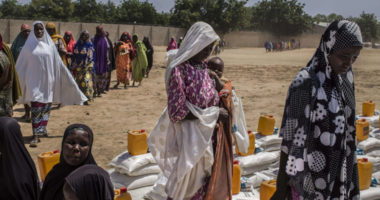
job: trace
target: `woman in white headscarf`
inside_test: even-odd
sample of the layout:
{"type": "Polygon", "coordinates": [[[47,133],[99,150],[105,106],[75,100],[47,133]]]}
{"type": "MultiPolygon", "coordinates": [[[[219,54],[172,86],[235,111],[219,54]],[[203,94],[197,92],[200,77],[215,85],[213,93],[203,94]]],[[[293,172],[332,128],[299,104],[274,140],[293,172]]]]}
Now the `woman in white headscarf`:
{"type": "MultiPolygon", "coordinates": [[[[213,172],[214,158],[215,128],[218,118],[228,118],[228,114],[226,110],[219,107],[219,96],[212,80],[209,75],[205,61],[212,51],[214,44],[219,38],[211,26],[203,22],[196,22],[188,31],[178,52],[173,60],[167,70],[165,79],[168,98],[168,105],[149,137],[149,146],[153,154],[163,173],[163,175],[158,182],[165,179],[165,193],[169,199],[217,199],[214,194],[210,194],[208,190],[216,186],[209,183],[213,172]]],[[[230,189],[220,190],[214,189],[224,195],[222,199],[231,199],[231,194],[230,189]]],[[[230,181],[228,179],[223,183],[226,189],[231,186],[230,181]]],[[[226,170],[219,174],[226,175],[226,170]]]]}
{"type": "Polygon", "coordinates": [[[20,79],[21,88],[23,95],[18,101],[18,103],[31,105],[33,138],[30,144],[31,147],[36,147],[40,136],[47,136],[46,128],[48,121],[52,102],[64,105],[82,105],[87,99],[78,87],[75,81],[67,68],[62,61],[54,43],[47,33],[44,24],[40,21],[34,22],[32,30],[20,54],[16,64],[16,68],[20,79]]]}

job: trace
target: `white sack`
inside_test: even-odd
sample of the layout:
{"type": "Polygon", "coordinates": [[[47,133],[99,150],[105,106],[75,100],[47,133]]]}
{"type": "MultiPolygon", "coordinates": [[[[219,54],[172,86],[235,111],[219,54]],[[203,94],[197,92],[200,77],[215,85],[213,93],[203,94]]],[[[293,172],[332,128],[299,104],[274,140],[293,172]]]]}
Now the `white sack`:
{"type": "MultiPolygon", "coordinates": [[[[143,168],[149,165],[148,169],[152,169],[151,165],[148,164],[156,164],[156,162],[151,153],[144,154],[135,156],[130,155],[127,150],[114,158],[110,163],[110,165],[116,169],[119,172],[123,174],[127,174],[131,176],[144,175],[141,173],[145,173],[149,172],[149,170],[143,168]]],[[[157,173],[157,168],[152,168],[154,169],[150,172],[152,173],[159,174],[159,170],[157,173]]]]}
{"type": "Polygon", "coordinates": [[[125,187],[129,190],[131,190],[148,186],[153,186],[156,181],[158,177],[158,175],[157,174],[153,174],[140,176],[135,176],[133,177],[118,173],[119,172],[113,171],[115,172],[111,172],[110,177],[113,184],[115,188],[125,187]]]}
{"type": "Polygon", "coordinates": [[[267,166],[276,162],[277,161],[279,161],[280,156],[280,152],[278,151],[276,152],[262,152],[255,154],[246,156],[236,157],[235,159],[239,161],[239,166],[240,164],[241,168],[250,168],[255,167],[259,168],[263,166],[267,166]]]}
{"type": "Polygon", "coordinates": [[[365,152],[363,153],[368,153],[370,151],[380,149],[380,140],[375,138],[369,138],[367,139],[362,141],[358,143],[357,147],[363,150],[365,152]]]}

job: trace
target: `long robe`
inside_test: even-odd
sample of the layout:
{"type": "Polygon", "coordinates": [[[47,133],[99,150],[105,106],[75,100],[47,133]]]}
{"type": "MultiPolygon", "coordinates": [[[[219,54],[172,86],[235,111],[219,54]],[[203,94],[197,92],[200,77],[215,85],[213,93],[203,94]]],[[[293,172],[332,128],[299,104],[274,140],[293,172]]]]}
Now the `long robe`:
{"type": "MultiPolygon", "coordinates": [[[[63,63],[56,48],[54,43],[45,30],[45,34],[38,40],[34,34],[34,30],[32,30],[21,52],[16,64],[16,68],[19,76],[23,96],[18,99],[18,103],[24,104],[28,104],[32,102],[49,103],[60,103],[64,105],[80,105],[87,100],[83,93],[81,92],[67,67],[63,63]]],[[[41,21],[37,21],[33,24],[43,24],[41,21]]]]}
{"type": "Polygon", "coordinates": [[[132,44],[130,42],[126,42],[120,41],[120,42],[116,47],[116,67],[117,77],[117,81],[127,85],[129,85],[129,81],[131,77],[131,61],[130,54],[135,52],[133,52],[132,44]]]}
{"type": "Polygon", "coordinates": [[[141,82],[145,74],[148,64],[148,62],[146,54],[146,48],[142,41],[138,40],[134,45],[134,46],[136,50],[136,56],[134,60],[132,62],[132,74],[133,80],[137,82],[141,82]]]}

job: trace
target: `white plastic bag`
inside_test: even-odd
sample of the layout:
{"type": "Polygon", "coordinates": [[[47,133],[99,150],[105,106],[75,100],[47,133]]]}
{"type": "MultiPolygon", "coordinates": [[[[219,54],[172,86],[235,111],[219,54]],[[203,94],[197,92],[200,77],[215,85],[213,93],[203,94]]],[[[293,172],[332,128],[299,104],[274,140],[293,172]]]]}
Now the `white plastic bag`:
{"type": "Polygon", "coordinates": [[[165,191],[165,187],[167,180],[167,179],[163,174],[159,174],[159,176],[151,191],[146,194],[145,194],[144,198],[146,199],[153,200],[167,200],[167,195],[165,191]]]}
{"type": "Polygon", "coordinates": [[[233,117],[232,132],[236,142],[236,144],[240,152],[244,153],[248,153],[249,142],[249,138],[246,126],[245,116],[241,100],[236,94],[235,90],[232,90],[232,107],[233,117]]]}

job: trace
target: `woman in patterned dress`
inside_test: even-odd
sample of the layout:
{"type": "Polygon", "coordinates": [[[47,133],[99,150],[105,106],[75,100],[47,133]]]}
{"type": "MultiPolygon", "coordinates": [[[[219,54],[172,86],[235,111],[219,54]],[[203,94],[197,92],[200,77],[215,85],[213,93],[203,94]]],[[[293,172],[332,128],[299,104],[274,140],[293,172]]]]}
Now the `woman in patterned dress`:
{"type": "MultiPolygon", "coordinates": [[[[213,149],[215,145],[218,141],[214,139],[217,120],[228,120],[228,111],[223,108],[219,108],[219,96],[212,80],[209,75],[207,65],[205,61],[212,51],[214,44],[219,38],[211,26],[203,22],[197,22],[188,30],[181,47],[169,67],[165,76],[168,99],[167,107],[156,126],[152,131],[149,138],[149,146],[167,181],[164,186],[168,199],[190,199],[194,200],[205,199],[231,199],[231,179],[225,178],[229,172],[219,168],[216,173],[214,166],[213,168],[216,153],[213,149]],[[213,174],[220,175],[221,179],[218,184],[212,181],[213,174]]],[[[232,163],[227,168],[232,169],[232,163]]]]}
{"type": "Polygon", "coordinates": [[[352,66],[358,56],[363,45],[359,26],[353,22],[342,20],[331,23],[322,36],[320,44],[306,68],[301,70],[290,85],[286,102],[280,135],[283,139],[281,150],[280,168],[277,180],[277,190],[272,199],[318,199],[322,200],[333,199],[359,199],[358,172],[356,160],[355,105],[354,84],[352,66]]]}
{"type": "MultiPolygon", "coordinates": [[[[81,91],[85,94],[89,101],[92,101],[94,92],[93,89],[93,76],[94,54],[94,49],[93,45],[89,39],[89,33],[86,31],[82,31],[80,38],[76,44],[73,53],[72,68],[75,73],[75,79],[81,91]]],[[[88,101],[83,104],[88,105],[88,101]]]]}

